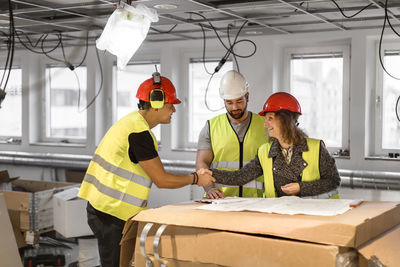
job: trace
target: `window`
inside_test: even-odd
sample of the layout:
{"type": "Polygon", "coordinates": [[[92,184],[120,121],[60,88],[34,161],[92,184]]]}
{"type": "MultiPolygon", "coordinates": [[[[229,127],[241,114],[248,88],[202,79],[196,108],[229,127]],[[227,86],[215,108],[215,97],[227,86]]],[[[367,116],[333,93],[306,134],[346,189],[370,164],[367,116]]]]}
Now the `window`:
{"type": "MultiPolygon", "coordinates": [[[[5,87],[6,96],[4,100],[1,105],[0,112],[0,141],[4,141],[12,143],[21,139],[22,133],[22,70],[18,67],[14,67],[11,71],[8,82],[6,89],[5,87]]],[[[3,75],[4,69],[0,70],[1,75],[3,75]]]]}
{"type": "Polygon", "coordinates": [[[218,65],[219,59],[214,60],[208,59],[204,65],[202,60],[195,59],[191,59],[189,65],[189,99],[188,138],[189,146],[193,146],[197,143],[199,134],[201,130],[204,126],[207,120],[217,115],[225,112],[224,102],[219,95],[219,86],[220,80],[224,73],[233,69],[232,61],[227,61],[219,71],[218,73],[214,74],[210,82],[211,76],[205,71],[205,66],[209,72],[213,72],[215,67],[218,65]],[[208,106],[211,110],[207,108],[205,101],[207,101],[208,106]],[[208,84],[207,97],[206,94],[206,90],[208,84]]]}
{"type": "MultiPolygon", "coordinates": [[[[115,64],[113,70],[113,74],[114,88],[116,88],[117,96],[117,105],[116,120],[120,119],[124,116],[137,109],[138,100],[136,97],[137,90],[141,83],[147,79],[151,77],[152,73],[155,72],[155,64],[157,67],[157,69],[162,75],[159,62],[146,61],[144,62],[136,62],[133,64],[128,64],[124,70],[119,70],[115,64]]],[[[152,129],[152,130],[158,142],[161,140],[161,130],[160,125],[158,125],[152,129]]]]}
{"type": "MultiPolygon", "coordinates": [[[[378,82],[376,96],[376,109],[377,107],[376,116],[376,139],[375,146],[376,154],[386,154],[389,152],[397,152],[400,148],[400,122],[397,118],[396,111],[396,103],[400,95],[400,81],[390,76],[385,72],[380,64],[378,59],[377,67],[378,77],[378,82]]],[[[391,45],[389,44],[384,46],[382,53],[383,60],[385,68],[391,75],[397,78],[400,78],[400,50],[398,50],[398,45],[391,45]]],[[[400,117],[400,107],[397,105],[397,113],[400,117]]]]}
{"type": "Polygon", "coordinates": [[[323,47],[311,49],[300,49],[289,52],[290,64],[289,73],[290,92],[299,100],[302,110],[302,115],[299,119],[300,126],[310,137],[322,139],[331,152],[338,149],[348,149],[348,108],[349,102],[348,91],[349,51],[347,47],[323,47]]]}
{"type": "Polygon", "coordinates": [[[59,141],[68,143],[86,139],[87,118],[86,114],[87,96],[86,92],[87,84],[87,70],[85,66],[78,67],[73,71],[66,67],[62,66],[54,66],[48,65],[46,68],[46,90],[45,97],[46,101],[45,112],[45,126],[44,141],[59,141]]]}

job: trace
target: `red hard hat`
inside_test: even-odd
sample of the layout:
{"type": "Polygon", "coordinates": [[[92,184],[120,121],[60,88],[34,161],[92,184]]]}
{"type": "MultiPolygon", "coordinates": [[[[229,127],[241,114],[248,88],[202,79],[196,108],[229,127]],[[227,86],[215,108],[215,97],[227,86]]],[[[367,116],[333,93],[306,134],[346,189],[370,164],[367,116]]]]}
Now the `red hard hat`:
{"type": "Polygon", "coordinates": [[[170,80],[168,78],[161,76],[161,84],[154,84],[153,82],[153,78],[150,78],[144,81],[139,87],[136,96],[139,99],[148,102],[150,102],[150,93],[155,89],[161,89],[164,93],[164,103],[167,104],[180,104],[181,102],[176,96],[176,90],[174,86],[170,80]]]}
{"type": "Polygon", "coordinates": [[[296,98],[290,94],[285,92],[278,92],[273,94],[268,98],[263,107],[263,110],[259,112],[259,115],[263,116],[268,112],[273,112],[281,110],[288,110],[292,112],[298,113],[300,115],[302,114],[300,105],[296,98]]]}

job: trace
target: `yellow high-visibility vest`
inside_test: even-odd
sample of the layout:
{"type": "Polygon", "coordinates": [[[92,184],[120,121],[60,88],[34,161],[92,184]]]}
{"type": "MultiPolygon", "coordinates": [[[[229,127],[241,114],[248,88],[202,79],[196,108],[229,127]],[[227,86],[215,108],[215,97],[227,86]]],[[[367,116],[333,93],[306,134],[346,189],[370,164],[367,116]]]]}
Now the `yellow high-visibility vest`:
{"type": "Polygon", "coordinates": [[[147,121],[142,117],[138,111],[134,111],[121,119],[109,129],[96,150],[88,168],[80,189],[78,196],[89,201],[94,208],[100,211],[111,215],[125,221],[129,218],[147,207],[147,201],[152,183],[152,181],[139,164],[134,164],[129,157],[129,143],[128,138],[131,133],[139,133],[147,130],[152,136],[155,148],[158,152],[158,145],[156,140],[149,128],[147,121]]]}
{"type": "MultiPolygon", "coordinates": [[[[265,118],[256,114],[249,112],[250,120],[251,120],[249,126],[242,143],[240,143],[237,135],[229,121],[227,114],[222,114],[209,120],[210,134],[212,148],[214,156],[212,163],[210,167],[213,168],[225,170],[238,170],[255,157],[259,146],[266,142],[264,126],[265,118]]],[[[261,176],[243,186],[242,197],[263,197],[264,191],[264,185],[263,176],[261,176]]],[[[224,192],[225,196],[239,196],[239,187],[235,186],[216,184],[219,189],[224,192]]]]}
{"type": "MultiPolygon", "coordinates": [[[[317,139],[307,138],[307,143],[309,150],[302,153],[302,157],[307,164],[307,165],[303,170],[302,174],[301,174],[303,182],[309,182],[321,179],[320,178],[319,165],[319,160],[320,140],[317,139]]],[[[273,162],[271,157],[268,157],[270,148],[273,143],[269,142],[262,145],[259,149],[258,154],[259,160],[263,170],[265,187],[265,196],[270,198],[272,197],[276,197],[276,192],[274,184],[273,171],[273,162]]],[[[312,196],[312,198],[340,198],[337,189],[316,196],[312,196]]]]}

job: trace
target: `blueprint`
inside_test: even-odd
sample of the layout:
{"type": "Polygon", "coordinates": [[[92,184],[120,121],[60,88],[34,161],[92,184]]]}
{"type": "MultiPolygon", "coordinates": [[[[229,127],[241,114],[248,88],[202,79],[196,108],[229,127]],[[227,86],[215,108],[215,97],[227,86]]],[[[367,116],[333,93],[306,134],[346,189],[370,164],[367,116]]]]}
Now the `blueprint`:
{"type": "Polygon", "coordinates": [[[332,216],[345,213],[345,212],[358,205],[362,202],[361,200],[343,199],[305,199],[294,196],[284,196],[286,197],[274,198],[249,198],[227,197],[223,199],[205,199],[199,202],[211,203],[208,205],[203,205],[195,209],[219,211],[252,211],[269,213],[286,214],[290,215],[299,214],[313,215],[328,216],[332,216]]]}

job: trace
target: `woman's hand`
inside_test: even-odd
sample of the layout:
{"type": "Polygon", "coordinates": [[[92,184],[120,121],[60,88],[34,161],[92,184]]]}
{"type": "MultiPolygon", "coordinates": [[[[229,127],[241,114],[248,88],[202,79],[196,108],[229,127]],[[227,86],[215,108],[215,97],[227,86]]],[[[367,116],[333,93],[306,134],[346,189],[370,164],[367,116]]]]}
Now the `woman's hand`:
{"type": "Polygon", "coordinates": [[[281,186],[281,190],[286,194],[292,196],[299,194],[300,190],[300,186],[299,183],[290,183],[283,186],[281,186]]]}

